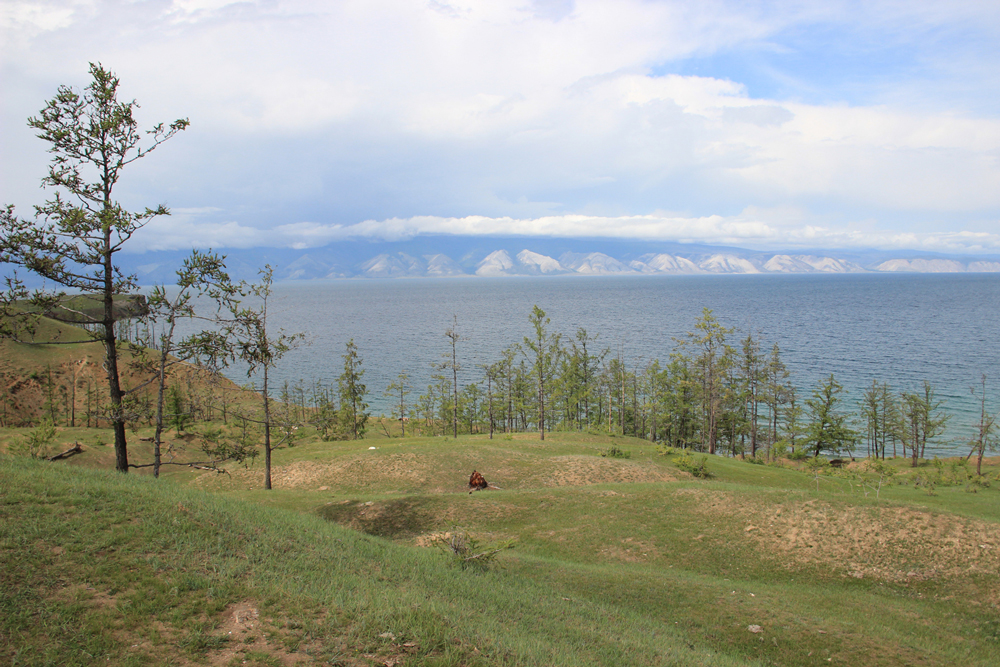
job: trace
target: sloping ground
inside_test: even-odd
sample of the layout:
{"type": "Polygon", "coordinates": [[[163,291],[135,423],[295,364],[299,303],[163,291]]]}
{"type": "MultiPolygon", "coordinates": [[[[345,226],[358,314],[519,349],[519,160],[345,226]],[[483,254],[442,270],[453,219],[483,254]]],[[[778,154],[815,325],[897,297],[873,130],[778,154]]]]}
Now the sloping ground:
{"type": "MultiPolygon", "coordinates": [[[[446,534],[452,524],[473,527],[495,537],[515,535],[524,543],[539,542],[569,560],[648,563],[669,566],[681,543],[691,553],[707,544],[728,545],[738,542],[755,552],[754,558],[786,572],[820,571],[851,578],[906,584],[923,581],[946,581],[960,588],[975,581],[984,604],[1000,605],[1000,542],[1000,529],[995,522],[869,499],[859,492],[817,498],[807,493],[809,477],[794,471],[766,469],[786,484],[799,484],[800,494],[775,496],[775,491],[730,490],[711,483],[695,483],[690,475],[671,466],[666,458],[649,453],[650,445],[633,440],[637,456],[628,460],[598,456],[601,447],[590,441],[571,447],[572,436],[559,435],[551,453],[530,441],[510,443],[472,439],[411,446],[383,440],[373,451],[356,442],[328,446],[325,456],[275,465],[272,476],[276,488],[328,496],[320,511],[323,516],[356,530],[428,545],[432,536],[446,534]],[[479,469],[500,489],[479,492],[484,498],[466,499],[468,471],[479,469]],[[567,551],[558,544],[569,541],[577,547],[567,551]],[[672,545],[662,544],[668,534],[672,545]]],[[[228,490],[260,488],[262,475],[260,468],[231,470],[229,475],[203,474],[194,483],[204,488],[228,490]]],[[[721,459],[717,462],[736,469],[719,473],[732,479],[763,468],[721,459]]],[[[996,490],[989,489],[983,499],[985,506],[995,501],[996,490]]],[[[958,488],[952,493],[969,496],[958,488]]]]}
{"type": "MultiPolygon", "coordinates": [[[[450,460],[451,471],[442,470],[440,458],[415,452],[390,453],[382,455],[363,451],[339,457],[327,463],[316,461],[299,461],[277,466],[272,471],[272,481],[277,488],[316,489],[322,486],[376,490],[390,482],[400,489],[418,489],[425,493],[444,493],[467,490],[468,473],[474,469],[477,457],[456,453],[450,460]]],[[[605,458],[593,455],[567,455],[543,458],[543,462],[528,463],[524,456],[511,452],[508,457],[499,456],[491,457],[489,469],[490,478],[508,490],[615,483],[672,481],[678,478],[678,472],[627,460],[605,458]]],[[[204,488],[251,488],[260,482],[262,476],[259,469],[230,469],[226,478],[207,472],[196,483],[204,488]]]]}
{"type": "MultiPolygon", "coordinates": [[[[107,376],[104,369],[105,353],[103,345],[83,329],[75,325],[46,318],[39,318],[33,336],[26,337],[27,343],[0,338],[0,426],[31,425],[46,416],[55,415],[56,423],[62,425],[85,423],[87,411],[97,415],[108,402],[107,376]]],[[[168,382],[184,387],[185,394],[191,390],[202,392],[210,387],[217,393],[221,391],[237,392],[238,387],[229,380],[189,364],[179,364],[168,368],[168,382]]],[[[119,350],[119,370],[123,388],[139,387],[153,377],[149,364],[158,358],[158,351],[150,350],[145,360],[138,349],[123,343],[119,350]]],[[[123,301],[123,308],[145,308],[144,299],[130,298],[123,301]]],[[[143,391],[144,398],[155,395],[155,386],[148,385],[143,391]]]]}
{"type": "MultiPolygon", "coordinates": [[[[260,469],[234,472],[231,477],[203,476],[197,484],[285,506],[313,507],[328,520],[365,533],[435,551],[442,538],[467,531],[486,543],[514,538],[517,547],[503,563],[509,573],[529,579],[543,578],[565,591],[564,600],[621,604],[698,637],[717,649],[779,665],[817,664],[817,660],[856,665],[992,665],[1000,640],[1000,528],[996,488],[940,487],[932,494],[908,484],[865,494],[856,480],[825,478],[819,490],[811,474],[714,457],[708,464],[715,478],[700,481],[677,469],[646,442],[603,436],[553,434],[543,443],[525,436],[491,441],[481,437],[326,443],[280,452],[275,466],[276,494],[259,492],[260,469]],[[501,489],[467,493],[466,483],[473,468],[501,489]],[[599,454],[614,442],[633,453],[630,459],[603,458],[599,454]]],[[[927,467],[896,476],[902,481],[927,467]]]]}
{"type": "Polygon", "coordinates": [[[741,652],[723,651],[628,607],[580,598],[568,606],[559,585],[505,571],[475,573],[453,568],[441,554],[393,545],[312,517],[183,489],[161,480],[82,470],[0,455],[0,663],[22,665],[358,665],[618,665],[627,664],[756,665],[762,663],[737,657],[741,652]]]}

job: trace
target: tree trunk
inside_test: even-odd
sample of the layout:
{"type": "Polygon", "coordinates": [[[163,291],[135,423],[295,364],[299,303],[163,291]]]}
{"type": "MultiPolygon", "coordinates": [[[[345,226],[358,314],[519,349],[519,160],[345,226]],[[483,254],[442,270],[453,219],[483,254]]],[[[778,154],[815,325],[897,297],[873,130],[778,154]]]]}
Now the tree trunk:
{"type": "Polygon", "coordinates": [[[265,490],[272,490],[271,469],[271,452],[270,429],[270,418],[268,388],[268,367],[265,363],[263,370],[263,389],[262,394],[264,410],[264,435],[265,457],[265,490]]]}

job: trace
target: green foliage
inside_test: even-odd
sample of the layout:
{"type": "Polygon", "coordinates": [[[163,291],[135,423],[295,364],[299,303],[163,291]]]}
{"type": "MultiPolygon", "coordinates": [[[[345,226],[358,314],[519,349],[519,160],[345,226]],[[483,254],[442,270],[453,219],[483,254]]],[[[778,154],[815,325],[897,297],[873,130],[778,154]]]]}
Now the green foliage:
{"type": "Polygon", "coordinates": [[[789,456],[790,450],[790,445],[788,441],[782,438],[774,442],[771,446],[771,454],[775,460],[789,456]]]}
{"type": "Polygon", "coordinates": [[[190,420],[190,415],[185,404],[184,396],[179,386],[175,384],[169,386],[167,393],[167,404],[169,413],[170,423],[178,434],[181,434],[190,420]]]}
{"type": "Polygon", "coordinates": [[[462,569],[476,569],[483,570],[488,568],[495,562],[498,555],[503,551],[514,548],[516,540],[512,539],[503,540],[498,542],[483,543],[463,529],[456,528],[444,535],[435,537],[434,542],[451,560],[454,564],[462,569]]]}
{"type": "Polygon", "coordinates": [[[707,455],[702,455],[696,461],[688,450],[684,450],[678,457],[673,460],[673,464],[679,469],[687,472],[698,478],[709,478],[714,476],[707,466],[707,455]]]}
{"type": "Polygon", "coordinates": [[[935,495],[935,488],[963,487],[966,492],[975,493],[982,489],[990,488],[990,480],[984,476],[978,474],[970,468],[968,461],[963,458],[954,459],[947,465],[935,456],[929,468],[925,468],[908,478],[908,482],[916,488],[922,488],[930,495],[935,495]]]}
{"type": "Polygon", "coordinates": [[[881,459],[877,458],[868,458],[863,465],[863,470],[870,475],[862,479],[862,483],[865,490],[866,496],[869,490],[875,490],[877,500],[883,486],[892,485],[892,480],[898,472],[892,465],[881,459]]]}
{"type": "Polygon", "coordinates": [[[599,453],[603,457],[622,459],[631,459],[631,452],[623,449],[614,444],[599,453]]]}
{"type": "Polygon", "coordinates": [[[524,336],[523,354],[532,364],[531,373],[536,380],[537,422],[541,439],[545,440],[546,426],[546,405],[556,379],[556,373],[562,353],[560,346],[561,334],[549,332],[550,319],[536,303],[529,318],[534,330],[533,336],[524,336]]]}
{"type": "Polygon", "coordinates": [[[840,406],[843,400],[840,396],[844,389],[831,374],[823,383],[813,391],[813,397],[806,400],[810,418],[806,434],[809,445],[816,457],[825,452],[836,454],[853,449],[858,437],[848,426],[848,415],[842,412],[840,406]]]}
{"type": "Polygon", "coordinates": [[[806,460],[806,467],[809,472],[813,473],[826,471],[831,469],[829,461],[820,457],[811,457],[806,460]]]}
{"type": "Polygon", "coordinates": [[[28,434],[17,439],[9,446],[12,454],[34,458],[47,458],[50,454],[49,450],[57,432],[52,421],[47,418],[43,418],[28,434]]]}
{"type": "MultiPolygon", "coordinates": [[[[170,213],[164,205],[131,212],[114,200],[114,191],[125,167],[145,156],[190,124],[182,118],[165,127],[162,123],[142,132],[134,116],[136,101],[118,101],[119,78],[99,64],[90,63],[91,82],[82,92],[62,85],[37,116],[27,120],[37,137],[48,143],[51,163],[41,185],[54,190],[54,196],[35,208],[36,220],[18,219],[12,206],[0,208],[0,263],[25,268],[58,289],[95,295],[106,304],[99,317],[86,317],[89,324],[100,325],[100,334],[105,346],[108,385],[115,436],[116,468],[121,472],[129,471],[125,424],[138,418],[123,405],[124,394],[120,382],[113,296],[136,291],[135,277],[115,266],[115,257],[135,234],[153,218],[170,213]]],[[[15,301],[29,298],[36,313],[59,308],[64,293],[42,289],[30,294],[16,273],[6,279],[7,290],[0,291],[0,304],[5,315],[15,301]]],[[[0,336],[19,337],[24,319],[0,317],[0,336]]]]}
{"type": "Polygon", "coordinates": [[[365,372],[361,367],[363,361],[359,354],[358,347],[351,338],[346,345],[346,350],[343,356],[344,362],[344,371],[338,378],[338,386],[340,401],[340,406],[337,414],[338,434],[330,439],[359,439],[364,435],[369,417],[367,410],[368,405],[365,401],[367,393],[366,385],[362,381],[365,372]]]}
{"type": "Polygon", "coordinates": [[[216,462],[229,461],[252,464],[259,454],[257,443],[259,439],[259,429],[255,428],[244,421],[242,428],[216,427],[209,425],[203,428],[200,434],[203,442],[202,451],[216,462]]]}
{"type": "Polygon", "coordinates": [[[810,458],[810,453],[804,449],[806,448],[799,446],[795,446],[788,454],[788,458],[793,461],[803,461],[810,458]]]}
{"type": "Polygon", "coordinates": [[[703,418],[701,429],[703,444],[706,445],[710,454],[715,454],[721,422],[723,421],[727,390],[725,383],[726,375],[734,363],[735,351],[726,342],[727,336],[733,333],[735,329],[723,327],[714,316],[711,309],[706,307],[695,325],[695,331],[689,332],[685,338],[679,341],[683,345],[687,345],[694,349],[694,355],[691,360],[691,369],[703,418]]]}

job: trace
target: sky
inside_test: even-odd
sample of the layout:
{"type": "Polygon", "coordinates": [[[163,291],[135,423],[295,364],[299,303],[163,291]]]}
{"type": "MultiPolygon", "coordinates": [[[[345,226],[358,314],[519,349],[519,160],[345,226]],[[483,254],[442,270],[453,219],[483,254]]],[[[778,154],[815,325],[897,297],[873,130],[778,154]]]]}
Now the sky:
{"type": "Polygon", "coordinates": [[[425,233],[628,238],[731,245],[759,249],[899,249],[964,254],[1000,254],[1000,4],[994,0],[823,0],[819,2],[572,0],[363,0],[359,1],[77,0],[42,2],[4,0],[0,7],[0,200],[26,216],[51,193],[38,189],[50,156],[26,123],[62,85],[87,86],[89,62],[98,62],[121,77],[120,98],[138,100],[142,127],[188,117],[190,127],[126,170],[114,195],[132,210],[166,203],[173,215],[150,222],[130,243],[129,250],[271,247],[315,248],[347,238],[398,240],[425,233]]]}

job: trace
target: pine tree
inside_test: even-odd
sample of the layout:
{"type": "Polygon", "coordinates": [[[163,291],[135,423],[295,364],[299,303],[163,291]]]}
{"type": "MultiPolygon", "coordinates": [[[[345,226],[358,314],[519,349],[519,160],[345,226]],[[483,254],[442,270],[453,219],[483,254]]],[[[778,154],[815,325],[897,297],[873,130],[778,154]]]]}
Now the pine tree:
{"type": "MultiPolygon", "coordinates": [[[[115,263],[115,254],[122,250],[133,235],[154,217],[170,214],[164,205],[138,212],[128,211],[114,199],[114,190],[125,167],[145,156],[190,124],[183,118],[165,127],[162,123],[143,133],[133,115],[138,103],[118,101],[119,78],[99,64],[90,64],[91,83],[81,92],[62,85],[38,116],[29,118],[28,125],[37,131],[37,136],[50,144],[51,161],[48,175],[42,179],[43,187],[55,189],[54,197],[36,208],[36,221],[17,219],[12,205],[0,210],[0,263],[25,268],[61,288],[92,295],[101,303],[103,315],[89,320],[98,325],[104,348],[110,401],[109,414],[115,437],[116,470],[124,473],[129,470],[125,425],[134,418],[121,384],[118,365],[118,317],[113,297],[136,291],[135,277],[124,274],[115,263]]],[[[64,293],[37,291],[31,297],[36,311],[47,312],[58,309],[64,293]]],[[[6,305],[30,295],[17,275],[8,278],[8,289],[1,297],[6,305]]],[[[4,317],[5,335],[18,335],[6,325],[19,321],[4,317]]]]}
{"type": "Polygon", "coordinates": [[[343,432],[350,435],[352,439],[360,439],[364,434],[369,416],[367,412],[368,405],[365,401],[367,391],[366,386],[362,382],[364,371],[361,367],[363,361],[352,338],[346,345],[346,350],[343,356],[344,362],[344,371],[338,378],[338,387],[340,400],[339,419],[343,432]]]}

